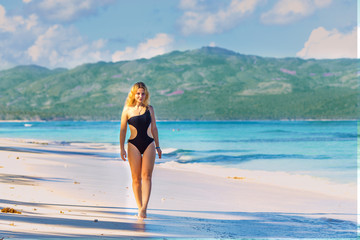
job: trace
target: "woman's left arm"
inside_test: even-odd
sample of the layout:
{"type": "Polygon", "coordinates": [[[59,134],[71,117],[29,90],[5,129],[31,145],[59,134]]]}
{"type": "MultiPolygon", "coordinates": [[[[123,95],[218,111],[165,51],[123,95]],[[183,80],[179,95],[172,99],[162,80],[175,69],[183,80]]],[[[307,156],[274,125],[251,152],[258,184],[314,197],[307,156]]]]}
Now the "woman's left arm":
{"type": "Polygon", "coordinates": [[[158,129],[157,129],[155,116],[153,107],[151,106],[149,106],[149,110],[151,115],[151,132],[153,136],[155,143],[156,148],[159,158],[161,158],[162,154],[162,152],[160,148],[158,133],[158,129]]]}

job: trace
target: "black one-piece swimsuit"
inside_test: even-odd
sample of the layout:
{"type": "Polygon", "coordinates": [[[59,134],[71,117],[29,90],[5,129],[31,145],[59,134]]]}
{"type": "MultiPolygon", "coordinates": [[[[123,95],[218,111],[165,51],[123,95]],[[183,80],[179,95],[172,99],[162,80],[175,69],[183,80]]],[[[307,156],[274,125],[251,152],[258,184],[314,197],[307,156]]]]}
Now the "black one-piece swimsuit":
{"type": "Polygon", "coordinates": [[[135,138],[127,140],[132,144],[138,149],[141,154],[143,154],[148,146],[150,144],[155,140],[147,135],[147,130],[151,122],[151,117],[150,112],[147,108],[145,112],[145,113],[141,115],[135,116],[128,119],[128,124],[133,126],[137,129],[137,134],[135,138]]]}

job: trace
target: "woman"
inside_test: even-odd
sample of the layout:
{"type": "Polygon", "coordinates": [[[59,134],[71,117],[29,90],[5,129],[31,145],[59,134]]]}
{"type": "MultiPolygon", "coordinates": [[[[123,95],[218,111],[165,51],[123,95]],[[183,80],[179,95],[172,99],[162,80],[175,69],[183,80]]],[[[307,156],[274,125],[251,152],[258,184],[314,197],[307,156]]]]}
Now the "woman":
{"type": "Polygon", "coordinates": [[[121,157],[125,162],[127,156],[128,158],[132,176],[132,186],[138,208],[138,217],[142,219],[147,217],[146,212],[151,191],[151,179],[155,161],[156,150],[160,159],[162,152],[159,146],[158,131],[156,125],[155,115],[153,107],[149,105],[149,100],[150,96],[148,90],[143,82],[138,82],[133,85],[130,91],[123,110],[121,119],[120,140],[121,157]],[[128,157],[124,147],[125,138],[127,129],[127,124],[128,122],[131,134],[128,142],[128,157]]]}

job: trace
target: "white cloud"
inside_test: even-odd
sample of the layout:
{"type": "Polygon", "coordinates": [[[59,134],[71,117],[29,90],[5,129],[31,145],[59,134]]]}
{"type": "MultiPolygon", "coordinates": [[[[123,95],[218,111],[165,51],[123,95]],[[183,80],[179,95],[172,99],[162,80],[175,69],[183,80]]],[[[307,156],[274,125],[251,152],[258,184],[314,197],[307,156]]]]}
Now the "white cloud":
{"type": "Polygon", "coordinates": [[[322,27],[320,27],[313,30],[310,35],[308,41],[304,44],[304,48],[299,51],[296,55],[299,57],[307,59],[308,58],[324,59],[345,58],[357,58],[357,33],[358,27],[355,27],[352,32],[344,34],[340,32],[336,29],[329,31],[322,27]]]}
{"type": "Polygon", "coordinates": [[[28,19],[25,19],[21,16],[12,16],[10,17],[6,16],[6,12],[5,8],[1,5],[0,6],[0,32],[9,32],[14,33],[21,28],[25,26],[26,30],[30,30],[32,28],[37,25],[37,15],[35,14],[30,15],[28,19]]]}
{"type": "Polygon", "coordinates": [[[360,58],[360,37],[358,33],[359,33],[360,29],[360,28],[358,25],[357,32],[357,58],[360,58]]]}
{"type": "MultiPolygon", "coordinates": [[[[64,26],[60,24],[52,24],[40,16],[36,14],[34,9],[35,4],[49,4],[46,6],[50,9],[60,2],[67,2],[67,0],[62,1],[52,0],[29,1],[24,12],[28,15],[7,14],[4,6],[0,5],[0,47],[1,51],[0,60],[0,70],[18,65],[31,64],[36,64],[51,68],[58,67],[63,67],[72,68],[78,65],[85,63],[101,61],[111,61],[111,55],[106,48],[106,40],[100,39],[93,41],[89,41],[85,38],[81,36],[74,26],[64,26]]],[[[99,4],[92,0],[86,0],[82,1],[78,1],[80,10],[88,7],[92,8],[109,2],[113,0],[102,1],[99,4]]]]}
{"type": "Polygon", "coordinates": [[[28,48],[26,52],[27,56],[31,59],[31,62],[45,66],[52,67],[73,67],[84,63],[101,61],[102,60],[109,59],[109,55],[104,51],[102,51],[106,41],[102,39],[95,41],[92,43],[86,43],[85,41],[74,28],[65,28],[60,25],[53,25],[47,29],[47,31],[40,35],[36,40],[33,45],[28,48]]]}
{"type": "Polygon", "coordinates": [[[26,30],[30,30],[31,29],[37,25],[38,25],[38,16],[35,14],[33,14],[29,16],[29,19],[25,20],[26,30]]]}
{"type": "Polygon", "coordinates": [[[35,40],[37,34],[41,33],[42,28],[38,22],[38,18],[36,14],[22,16],[14,14],[15,15],[8,15],[4,7],[0,4],[0,44],[1,54],[0,65],[0,69],[4,69],[20,64],[29,64],[25,55],[26,48],[35,40]]]}
{"type": "Polygon", "coordinates": [[[0,6],[0,31],[5,32],[15,32],[17,27],[20,25],[24,24],[24,20],[23,17],[19,16],[9,17],[6,16],[6,12],[5,8],[1,5],[0,6]]]}
{"type": "MultiPolygon", "coordinates": [[[[18,65],[31,64],[35,64],[51,68],[58,67],[63,67],[72,68],[78,65],[85,63],[101,61],[111,61],[111,54],[106,48],[107,41],[103,39],[99,39],[95,41],[89,41],[80,34],[74,26],[64,26],[60,24],[51,24],[40,17],[28,8],[27,11],[28,15],[18,16],[20,15],[8,15],[4,7],[0,4],[0,70],[18,65]]],[[[57,2],[48,0],[48,3],[52,3],[57,2]]],[[[27,4],[33,4],[33,1],[27,4]]]]}
{"type": "Polygon", "coordinates": [[[102,1],[94,0],[41,0],[37,1],[34,1],[29,4],[30,8],[38,13],[37,14],[48,21],[60,23],[58,22],[70,22],[80,18],[88,15],[95,14],[100,7],[106,6],[116,1],[112,0],[100,0],[102,1]]]}
{"type": "Polygon", "coordinates": [[[197,0],[181,0],[179,6],[182,9],[193,9],[197,8],[197,0]]]}
{"type": "Polygon", "coordinates": [[[125,60],[130,60],[142,58],[150,58],[155,56],[164,54],[168,52],[173,49],[172,48],[173,38],[167,34],[163,33],[158,33],[154,38],[150,39],[148,39],[144,42],[140,43],[136,48],[130,47],[126,47],[125,50],[121,51],[116,51],[112,56],[112,61],[115,62],[125,60]]]}
{"type": "Polygon", "coordinates": [[[318,7],[325,7],[331,4],[332,0],[314,0],[315,5],[318,7]]]}
{"type": "Polygon", "coordinates": [[[24,3],[29,3],[33,0],[23,0],[24,3]]]}
{"type": "Polygon", "coordinates": [[[262,22],[268,24],[286,24],[297,20],[312,14],[316,10],[319,8],[323,8],[331,4],[332,0],[279,0],[272,9],[262,15],[261,18],[262,22]]]}
{"type": "Polygon", "coordinates": [[[263,2],[263,0],[232,0],[228,6],[224,9],[221,9],[216,12],[207,11],[205,6],[206,2],[201,5],[199,2],[187,0],[182,0],[179,7],[183,9],[187,9],[184,13],[179,22],[180,24],[182,33],[186,35],[196,33],[209,34],[220,33],[226,30],[228,30],[236,26],[241,19],[248,14],[252,13],[260,2],[263,2]]]}
{"type": "Polygon", "coordinates": [[[13,66],[13,64],[12,64],[5,59],[2,55],[4,54],[0,53],[0,70],[9,68],[13,66]]]}
{"type": "Polygon", "coordinates": [[[214,42],[210,42],[209,46],[212,47],[216,47],[216,43],[214,42]]]}

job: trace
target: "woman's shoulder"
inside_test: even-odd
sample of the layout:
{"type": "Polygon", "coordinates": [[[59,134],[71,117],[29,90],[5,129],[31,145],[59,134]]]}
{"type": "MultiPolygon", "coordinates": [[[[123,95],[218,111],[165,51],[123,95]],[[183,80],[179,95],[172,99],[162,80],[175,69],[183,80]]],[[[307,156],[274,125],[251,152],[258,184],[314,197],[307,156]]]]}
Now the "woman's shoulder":
{"type": "Polygon", "coordinates": [[[152,114],[154,111],[154,110],[153,106],[149,105],[148,104],[147,108],[152,114]]]}
{"type": "Polygon", "coordinates": [[[132,107],[130,106],[125,105],[123,109],[123,113],[127,113],[126,114],[130,111],[131,111],[132,107]]]}

